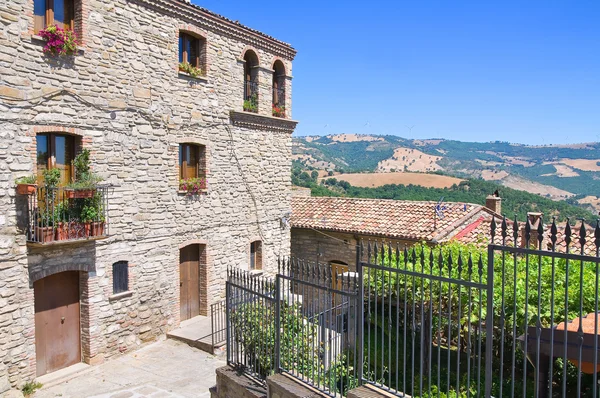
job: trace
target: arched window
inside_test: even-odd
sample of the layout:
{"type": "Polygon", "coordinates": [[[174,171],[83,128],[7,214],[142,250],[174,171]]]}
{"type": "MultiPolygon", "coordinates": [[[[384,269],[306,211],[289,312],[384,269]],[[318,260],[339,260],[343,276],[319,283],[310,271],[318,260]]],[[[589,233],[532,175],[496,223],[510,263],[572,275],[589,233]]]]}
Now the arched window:
{"type": "Polygon", "coordinates": [[[285,74],[286,74],[284,65],[280,60],[276,60],[273,66],[274,71],[273,75],[272,88],[273,93],[272,100],[272,115],[278,117],[285,117],[286,113],[285,106],[285,74]]]}
{"type": "Polygon", "coordinates": [[[258,65],[259,67],[258,57],[255,52],[251,50],[247,50],[244,55],[244,103],[243,105],[244,111],[253,112],[258,113],[258,99],[259,95],[258,84],[258,65]]]}

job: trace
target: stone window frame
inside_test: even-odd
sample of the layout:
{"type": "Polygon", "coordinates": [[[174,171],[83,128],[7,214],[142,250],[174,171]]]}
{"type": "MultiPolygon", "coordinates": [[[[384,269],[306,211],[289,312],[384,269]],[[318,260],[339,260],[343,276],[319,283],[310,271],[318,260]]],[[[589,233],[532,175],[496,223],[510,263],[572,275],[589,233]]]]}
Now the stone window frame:
{"type": "Polygon", "coordinates": [[[112,262],[109,266],[106,267],[106,275],[111,282],[107,285],[106,290],[107,288],[109,294],[108,299],[110,302],[124,298],[131,297],[134,292],[133,288],[134,276],[134,270],[135,265],[132,260],[128,255],[124,257],[118,257],[116,261],[112,262]],[[127,290],[122,292],[116,293],[114,291],[114,265],[118,263],[127,263],[127,290]]]}
{"type": "Polygon", "coordinates": [[[176,142],[170,145],[171,151],[176,155],[175,167],[176,171],[175,176],[175,185],[177,186],[177,190],[178,194],[187,194],[187,191],[183,191],[179,189],[180,183],[181,171],[179,159],[180,153],[180,145],[183,144],[197,145],[198,146],[204,147],[204,177],[206,180],[206,189],[200,192],[207,193],[209,189],[209,161],[210,157],[209,152],[209,146],[208,141],[192,137],[183,137],[177,139],[176,142]]]}
{"type": "Polygon", "coordinates": [[[261,238],[254,238],[250,240],[247,251],[248,255],[248,268],[250,272],[262,273],[264,264],[264,243],[261,238]],[[258,249],[254,248],[254,255],[253,252],[253,248],[258,242],[258,249]]]}
{"type": "Polygon", "coordinates": [[[92,139],[91,137],[84,135],[81,129],[55,125],[48,126],[36,126],[27,131],[31,139],[31,145],[28,149],[30,154],[33,166],[33,170],[32,174],[36,175],[38,174],[37,161],[37,138],[38,134],[57,134],[70,135],[75,137],[75,156],[80,153],[83,148],[88,148],[93,155],[93,151],[91,147],[92,139]]]}
{"type": "Polygon", "coordinates": [[[286,107],[286,110],[284,116],[285,118],[287,116],[287,103],[286,99],[287,83],[286,81],[288,76],[287,69],[284,60],[278,57],[275,57],[271,65],[271,69],[273,74],[272,83],[272,102],[271,100],[273,106],[277,105],[286,107]],[[276,98],[276,89],[283,90],[283,98],[276,98]]]}
{"type": "Polygon", "coordinates": [[[242,100],[245,101],[249,99],[253,94],[257,94],[257,109],[256,113],[260,113],[260,77],[261,61],[259,51],[251,46],[246,46],[242,52],[238,61],[242,64],[243,68],[242,81],[243,91],[242,100]],[[254,61],[252,65],[249,65],[249,60],[246,60],[248,56],[255,57],[254,61]]]}
{"type": "MultiPolygon", "coordinates": [[[[178,42],[177,50],[178,56],[177,61],[179,61],[180,52],[179,49],[179,42],[181,35],[190,36],[198,40],[198,56],[197,65],[192,66],[198,67],[203,71],[203,75],[195,77],[193,78],[200,80],[206,80],[208,75],[209,68],[208,53],[208,41],[206,32],[193,25],[186,24],[182,24],[178,26],[177,35],[177,44],[178,42]]],[[[176,68],[180,76],[191,77],[189,74],[179,70],[179,62],[177,62],[176,68]]]]}

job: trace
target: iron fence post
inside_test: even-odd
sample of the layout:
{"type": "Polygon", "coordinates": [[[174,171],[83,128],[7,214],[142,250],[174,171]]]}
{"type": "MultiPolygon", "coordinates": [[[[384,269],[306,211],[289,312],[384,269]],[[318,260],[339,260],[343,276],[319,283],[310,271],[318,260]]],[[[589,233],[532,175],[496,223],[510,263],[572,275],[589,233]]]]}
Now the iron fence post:
{"type": "Polygon", "coordinates": [[[279,272],[275,279],[275,303],[276,307],[275,322],[275,367],[276,373],[280,373],[280,359],[281,355],[280,350],[280,311],[281,301],[280,286],[281,280],[279,272]]]}
{"type": "Polygon", "coordinates": [[[231,289],[229,281],[226,281],[226,338],[226,348],[227,364],[230,365],[231,353],[231,348],[232,342],[230,339],[230,307],[231,293],[231,289]]]}
{"type": "Polygon", "coordinates": [[[356,262],[356,266],[358,282],[358,287],[356,308],[357,314],[356,342],[355,346],[358,351],[357,377],[359,386],[363,384],[363,376],[364,368],[363,370],[364,356],[364,341],[363,337],[364,333],[364,287],[362,263],[361,264],[362,256],[362,246],[359,240],[357,238],[356,262]]]}
{"type": "Polygon", "coordinates": [[[486,325],[486,349],[485,372],[485,397],[487,398],[491,397],[492,387],[493,355],[492,356],[493,348],[493,312],[494,276],[494,250],[493,245],[488,245],[487,282],[487,302],[486,325]]]}

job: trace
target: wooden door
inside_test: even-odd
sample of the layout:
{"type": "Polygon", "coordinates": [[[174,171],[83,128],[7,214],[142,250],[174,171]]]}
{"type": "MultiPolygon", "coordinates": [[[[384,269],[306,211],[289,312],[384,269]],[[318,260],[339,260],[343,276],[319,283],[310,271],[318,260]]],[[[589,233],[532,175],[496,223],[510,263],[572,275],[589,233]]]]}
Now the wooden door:
{"type": "Polygon", "coordinates": [[[81,361],[80,331],[79,280],[79,272],[62,272],[34,282],[36,362],[38,376],[70,366],[81,361]]]}
{"type": "Polygon", "coordinates": [[[198,245],[190,245],[180,249],[180,320],[183,321],[199,315],[199,306],[200,302],[199,291],[199,257],[200,253],[198,245]]]}

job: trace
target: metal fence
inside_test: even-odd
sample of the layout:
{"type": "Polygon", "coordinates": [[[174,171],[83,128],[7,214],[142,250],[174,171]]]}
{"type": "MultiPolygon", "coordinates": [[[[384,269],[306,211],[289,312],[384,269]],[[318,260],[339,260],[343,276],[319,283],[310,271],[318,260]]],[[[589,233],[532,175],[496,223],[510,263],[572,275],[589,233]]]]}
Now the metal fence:
{"type": "Polygon", "coordinates": [[[211,319],[211,342],[213,353],[216,346],[226,342],[226,300],[221,300],[217,302],[210,305],[210,309],[211,319]]]}
{"type": "Polygon", "coordinates": [[[417,246],[408,249],[384,242],[363,242],[357,249],[356,269],[337,275],[330,265],[295,259],[280,260],[277,276],[255,278],[240,270],[231,270],[227,287],[228,333],[228,362],[262,378],[276,372],[285,372],[331,396],[345,395],[348,390],[360,384],[372,384],[398,396],[429,397],[597,397],[599,364],[598,301],[600,226],[596,225],[590,238],[586,225],[544,228],[542,223],[492,222],[488,248],[451,243],[437,247],[417,246]]]}

